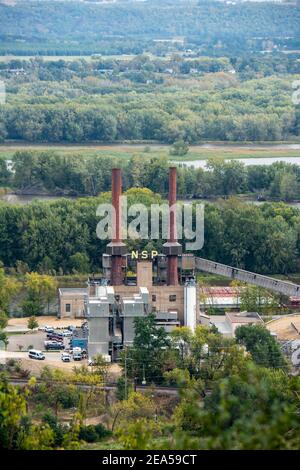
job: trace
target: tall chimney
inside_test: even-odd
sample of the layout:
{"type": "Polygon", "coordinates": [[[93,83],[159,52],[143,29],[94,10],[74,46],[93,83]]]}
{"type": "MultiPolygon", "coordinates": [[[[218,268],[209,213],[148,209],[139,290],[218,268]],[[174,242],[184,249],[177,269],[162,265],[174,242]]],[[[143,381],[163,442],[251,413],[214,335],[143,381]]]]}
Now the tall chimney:
{"type": "Polygon", "coordinates": [[[122,187],[121,170],[118,168],[114,168],[112,171],[112,204],[114,208],[115,212],[115,219],[114,223],[112,241],[115,242],[119,242],[121,239],[120,224],[121,216],[121,212],[120,199],[122,192],[122,187]]]}
{"type": "Polygon", "coordinates": [[[171,208],[175,203],[176,205],[177,193],[176,189],[177,183],[177,178],[176,167],[170,167],[169,170],[169,206],[170,210],[169,215],[170,233],[168,242],[173,242],[177,241],[176,218],[176,212],[172,211],[171,212],[171,208]]]}
{"type": "Polygon", "coordinates": [[[111,285],[119,285],[123,284],[123,270],[122,268],[123,264],[122,257],[126,252],[126,245],[122,241],[121,212],[120,198],[122,194],[122,185],[121,170],[118,168],[114,168],[112,171],[112,204],[114,208],[115,216],[112,222],[112,240],[107,246],[107,253],[111,255],[111,285]]]}
{"type": "Polygon", "coordinates": [[[167,258],[167,285],[178,285],[178,255],[180,255],[182,251],[182,247],[177,241],[176,213],[175,206],[177,198],[176,192],[177,176],[177,172],[176,167],[170,167],[169,170],[169,237],[167,242],[163,246],[163,251],[167,258]]]}

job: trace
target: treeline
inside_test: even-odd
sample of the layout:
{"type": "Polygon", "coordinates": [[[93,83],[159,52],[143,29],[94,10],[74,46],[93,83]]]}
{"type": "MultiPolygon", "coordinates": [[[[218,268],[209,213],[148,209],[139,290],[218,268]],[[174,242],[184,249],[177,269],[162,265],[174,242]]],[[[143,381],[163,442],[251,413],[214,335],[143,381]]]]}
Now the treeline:
{"type": "MultiPolygon", "coordinates": [[[[83,105],[79,106],[61,104],[57,105],[39,105],[5,106],[0,113],[0,142],[6,139],[21,140],[32,142],[66,142],[75,143],[96,141],[111,142],[129,140],[158,141],[164,143],[172,143],[177,140],[182,139],[191,144],[201,142],[202,139],[228,141],[276,141],[299,136],[300,122],[300,114],[298,110],[286,109],[286,113],[275,109],[268,113],[266,109],[249,108],[249,112],[240,112],[233,102],[229,112],[224,110],[223,103],[216,103],[216,113],[213,112],[209,104],[202,106],[202,109],[184,110],[181,115],[179,109],[167,110],[163,106],[147,108],[147,99],[141,108],[133,108],[126,110],[120,105],[100,107],[83,105]],[[208,107],[208,113],[203,112],[208,107]]],[[[228,93],[228,107],[230,98],[228,93]]]]}
{"type": "Polygon", "coordinates": [[[273,40],[278,42],[287,36],[286,30],[293,39],[299,37],[299,10],[296,5],[279,5],[271,3],[247,3],[227,5],[222,2],[202,2],[198,4],[185,2],[163,5],[159,3],[143,2],[142,6],[139,2],[114,5],[97,5],[81,2],[31,2],[19,2],[12,6],[0,4],[1,32],[1,53],[58,53],[63,54],[71,50],[73,54],[97,52],[112,53],[132,52],[139,53],[146,47],[151,51],[191,47],[212,51],[217,54],[223,51],[244,50],[262,50],[264,41],[273,40]],[[185,43],[173,44],[172,42],[158,43],[159,39],[171,39],[175,36],[185,37],[185,43]]]}
{"type": "MultiPolygon", "coordinates": [[[[105,74],[112,75],[115,80],[118,77],[129,78],[133,77],[132,72],[143,72],[148,79],[152,78],[152,73],[168,73],[169,75],[173,73],[179,73],[186,74],[193,70],[200,73],[211,73],[230,70],[231,66],[230,60],[226,58],[206,57],[200,57],[192,59],[188,59],[177,55],[167,58],[157,58],[146,55],[138,55],[131,59],[125,59],[121,56],[116,58],[94,57],[93,60],[80,59],[76,60],[44,60],[41,58],[27,59],[29,60],[16,59],[6,62],[0,62],[0,75],[4,78],[9,79],[17,75],[19,83],[21,77],[24,82],[29,81],[33,78],[38,80],[47,81],[57,81],[68,80],[75,76],[82,78],[89,76],[97,76],[105,74]]],[[[286,72],[290,73],[300,71],[298,64],[295,58],[290,58],[285,55],[282,66],[286,65],[286,72]]]]}
{"type": "MultiPolygon", "coordinates": [[[[146,153],[132,157],[127,161],[110,157],[89,156],[84,158],[79,155],[62,156],[51,151],[45,152],[19,151],[12,157],[13,171],[7,168],[7,163],[4,159],[0,160],[0,185],[25,193],[49,193],[53,195],[85,196],[83,195],[95,196],[111,189],[111,169],[116,166],[121,167],[123,172],[123,183],[125,190],[134,187],[143,187],[148,188],[164,197],[168,191],[168,172],[169,162],[167,157],[149,157],[146,153]]],[[[273,198],[285,201],[291,201],[300,199],[300,169],[298,165],[282,162],[276,162],[271,165],[261,165],[245,166],[242,162],[235,160],[227,160],[220,158],[212,158],[207,161],[206,168],[197,168],[184,166],[179,163],[178,172],[178,195],[183,198],[210,198],[244,194],[273,198]]]]}
{"type": "Polygon", "coordinates": [[[181,139],[189,143],[197,143],[203,140],[244,141],[275,141],[298,137],[300,133],[300,108],[292,102],[293,89],[292,84],[297,76],[259,78],[240,82],[234,74],[227,72],[206,73],[199,76],[169,76],[165,81],[160,79],[160,75],[148,70],[131,70],[126,73],[129,78],[90,76],[72,78],[60,81],[46,81],[38,79],[33,75],[14,77],[6,83],[6,103],[0,107],[0,141],[7,139],[35,142],[80,142],[99,141],[106,142],[130,140],[158,141],[168,143],[181,139]],[[149,74],[154,75],[153,79],[148,79],[149,74]]]}
{"type": "Polygon", "coordinates": [[[276,53],[267,56],[259,54],[243,55],[236,57],[187,57],[183,55],[175,54],[166,58],[160,58],[147,55],[138,55],[130,59],[125,59],[121,56],[112,58],[100,57],[96,55],[90,60],[83,59],[71,60],[45,60],[41,58],[19,59],[0,62],[0,76],[10,83],[27,83],[33,80],[48,81],[57,81],[74,80],[74,78],[99,77],[106,77],[111,79],[115,82],[126,79],[136,83],[146,83],[153,79],[160,84],[170,76],[202,75],[206,73],[228,72],[237,73],[242,79],[273,75],[274,74],[300,74],[300,66],[297,54],[284,54],[276,53]]]}
{"type": "MultiPolygon", "coordinates": [[[[36,202],[26,206],[0,205],[0,261],[13,272],[33,270],[41,273],[58,274],[77,272],[97,272],[101,264],[101,257],[108,241],[97,239],[96,226],[100,219],[96,215],[96,209],[101,202],[109,202],[111,196],[107,193],[97,198],[85,198],[74,201],[63,199],[50,203],[36,202]]],[[[241,204],[233,200],[229,200],[220,205],[206,204],[205,209],[205,243],[203,249],[195,254],[214,260],[253,271],[264,273],[287,273],[299,270],[300,228],[300,214],[298,210],[281,204],[265,204],[260,207],[248,204],[241,204]]],[[[161,202],[160,197],[144,189],[137,189],[128,191],[128,204],[139,202],[147,205],[161,202]]],[[[147,240],[133,241],[127,240],[129,249],[154,248],[161,250],[163,241],[147,240]]]]}

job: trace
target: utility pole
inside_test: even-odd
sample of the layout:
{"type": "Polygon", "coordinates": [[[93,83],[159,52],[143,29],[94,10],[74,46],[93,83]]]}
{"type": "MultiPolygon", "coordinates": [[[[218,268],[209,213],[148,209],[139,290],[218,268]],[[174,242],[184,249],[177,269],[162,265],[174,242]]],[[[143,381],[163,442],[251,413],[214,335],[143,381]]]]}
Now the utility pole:
{"type": "Polygon", "coordinates": [[[146,385],[145,370],[145,366],[143,363],[143,374],[142,385],[146,385]]]}
{"type": "Polygon", "coordinates": [[[124,376],[124,380],[125,384],[124,382],[125,392],[124,390],[125,394],[125,398],[127,401],[127,348],[125,348],[125,361],[124,376]]]}

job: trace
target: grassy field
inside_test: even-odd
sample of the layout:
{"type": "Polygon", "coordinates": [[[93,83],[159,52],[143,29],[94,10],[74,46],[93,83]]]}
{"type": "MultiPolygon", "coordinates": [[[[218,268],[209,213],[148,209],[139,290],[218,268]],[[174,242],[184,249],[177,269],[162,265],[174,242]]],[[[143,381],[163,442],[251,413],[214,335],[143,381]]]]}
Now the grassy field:
{"type": "Polygon", "coordinates": [[[191,146],[188,154],[183,157],[170,156],[169,153],[170,146],[155,144],[151,145],[141,144],[113,144],[109,145],[93,144],[80,144],[76,145],[72,144],[68,145],[48,144],[17,144],[4,144],[0,145],[0,158],[10,159],[17,150],[32,150],[37,152],[51,150],[56,152],[61,155],[77,155],[85,157],[93,156],[119,158],[127,160],[134,155],[141,155],[148,157],[166,156],[171,160],[179,162],[184,161],[205,160],[211,157],[222,157],[228,159],[264,158],[281,157],[300,157],[300,149],[284,149],[279,147],[272,147],[256,146],[252,148],[234,145],[227,145],[209,148],[200,146],[191,146]]]}
{"type": "MultiPolygon", "coordinates": [[[[102,57],[106,59],[131,60],[136,56],[133,54],[123,55],[98,55],[100,56],[94,55],[95,56],[87,55],[36,55],[38,56],[30,55],[0,55],[0,62],[6,63],[13,60],[28,60],[37,58],[42,59],[45,61],[57,61],[61,60],[68,61],[84,60],[88,61],[100,59],[102,57]]],[[[154,57],[150,53],[149,56],[154,57]]]]}

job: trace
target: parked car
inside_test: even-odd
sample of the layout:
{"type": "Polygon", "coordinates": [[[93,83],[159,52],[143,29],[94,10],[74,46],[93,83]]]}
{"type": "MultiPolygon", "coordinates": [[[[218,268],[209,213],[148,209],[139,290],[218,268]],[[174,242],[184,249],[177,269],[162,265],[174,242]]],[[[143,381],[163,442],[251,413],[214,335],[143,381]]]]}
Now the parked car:
{"type": "Polygon", "coordinates": [[[61,335],[64,337],[72,337],[72,332],[67,330],[65,330],[61,332],[61,335]]]}
{"type": "Polygon", "coordinates": [[[72,325],[69,325],[67,328],[67,330],[71,331],[71,332],[77,329],[76,328],[76,327],[72,325]]]}
{"type": "Polygon", "coordinates": [[[56,329],[57,330],[54,330],[53,334],[60,336],[63,336],[63,332],[56,329]]]}
{"type": "Polygon", "coordinates": [[[42,351],[32,349],[28,351],[28,354],[29,358],[40,360],[45,360],[45,356],[42,351]]]}
{"type": "Polygon", "coordinates": [[[46,350],[63,350],[64,348],[64,344],[60,342],[54,341],[45,341],[44,343],[46,350]]]}
{"type": "Polygon", "coordinates": [[[77,347],[73,348],[73,360],[76,361],[81,361],[82,359],[82,351],[80,347],[77,347]]]}
{"type": "Polygon", "coordinates": [[[61,356],[61,360],[64,362],[69,362],[71,361],[71,357],[70,354],[69,354],[65,352],[63,352],[61,356]]]}
{"type": "Polygon", "coordinates": [[[43,326],[39,326],[38,329],[39,331],[43,331],[47,332],[50,331],[48,332],[54,331],[54,328],[50,326],[46,325],[41,325],[43,326]]]}
{"type": "Polygon", "coordinates": [[[63,336],[59,334],[55,333],[48,333],[47,336],[48,339],[52,341],[64,342],[63,341],[63,336]]]}
{"type": "Polygon", "coordinates": [[[50,327],[46,326],[45,328],[45,332],[48,333],[53,333],[54,332],[54,328],[52,327],[50,327]]]}
{"type": "Polygon", "coordinates": [[[73,360],[76,361],[81,361],[82,359],[82,353],[80,352],[75,352],[77,353],[73,353],[73,360]]]}

